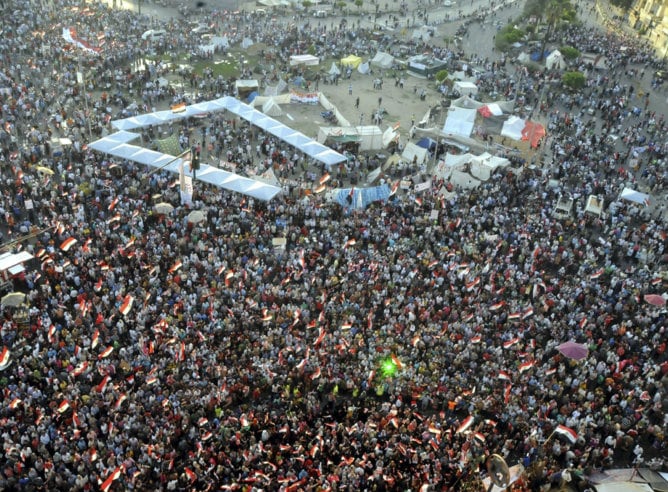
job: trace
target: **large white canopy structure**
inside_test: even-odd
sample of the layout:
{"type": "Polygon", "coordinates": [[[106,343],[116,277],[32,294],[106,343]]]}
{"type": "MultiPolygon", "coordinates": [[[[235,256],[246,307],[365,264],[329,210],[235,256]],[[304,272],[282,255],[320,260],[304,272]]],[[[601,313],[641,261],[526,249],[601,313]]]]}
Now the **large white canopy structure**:
{"type": "MultiPolygon", "coordinates": [[[[347,160],[345,156],[290,128],[235,98],[227,96],[213,101],[203,102],[191,105],[178,112],[170,110],[160,111],[114,121],[110,123],[119,131],[89,144],[89,148],[118,157],[175,173],[178,173],[182,159],[130,143],[140,138],[139,134],[127,130],[168,123],[185,118],[224,110],[228,110],[289,144],[310,157],[323,163],[328,167],[347,160]]],[[[202,163],[197,175],[197,179],[231,191],[238,192],[259,199],[267,201],[275,197],[281,190],[279,186],[249,178],[202,163]]],[[[185,175],[192,175],[185,165],[185,175]]]]}
{"type": "Polygon", "coordinates": [[[176,112],[169,110],[160,111],[123,119],[111,121],[112,126],[119,130],[129,130],[149,126],[163,124],[189,117],[227,110],[237,115],[263,130],[276,136],[305,154],[329,167],[347,160],[343,155],[289,127],[231,96],[226,96],[215,100],[202,102],[187,106],[182,111],[176,112]]]}
{"type": "MultiPolygon", "coordinates": [[[[178,174],[180,165],[183,159],[128,143],[128,142],[139,138],[140,134],[122,131],[91,143],[89,147],[95,150],[153,167],[178,174]]],[[[196,176],[198,180],[232,191],[241,193],[261,200],[268,201],[275,197],[282,189],[278,186],[242,176],[205,164],[201,164],[196,176]]],[[[193,176],[188,167],[184,165],[184,171],[187,176],[193,176]]]]}

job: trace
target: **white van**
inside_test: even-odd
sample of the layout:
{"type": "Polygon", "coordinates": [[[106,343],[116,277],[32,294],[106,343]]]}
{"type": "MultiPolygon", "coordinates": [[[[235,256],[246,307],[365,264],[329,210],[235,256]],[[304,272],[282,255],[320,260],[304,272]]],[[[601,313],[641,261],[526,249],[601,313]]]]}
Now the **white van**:
{"type": "Polygon", "coordinates": [[[158,41],[164,38],[167,34],[165,30],[149,30],[145,32],[141,36],[143,40],[147,40],[153,42],[158,41]]]}
{"type": "Polygon", "coordinates": [[[314,12],[314,17],[318,18],[322,18],[327,17],[328,13],[327,11],[323,10],[318,10],[314,12]]]}

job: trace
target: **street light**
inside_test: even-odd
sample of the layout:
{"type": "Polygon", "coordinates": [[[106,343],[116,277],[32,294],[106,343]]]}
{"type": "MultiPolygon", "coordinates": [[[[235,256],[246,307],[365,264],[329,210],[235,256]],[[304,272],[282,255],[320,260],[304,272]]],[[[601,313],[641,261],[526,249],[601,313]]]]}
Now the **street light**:
{"type": "Polygon", "coordinates": [[[84,106],[86,114],[85,115],[89,137],[89,141],[92,141],[92,133],[90,121],[91,115],[89,109],[88,102],[86,94],[86,90],[84,76],[83,74],[81,61],[82,55],[79,53],[78,62],[77,81],[80,87],[81,94],[84,99],[84,106]]]}

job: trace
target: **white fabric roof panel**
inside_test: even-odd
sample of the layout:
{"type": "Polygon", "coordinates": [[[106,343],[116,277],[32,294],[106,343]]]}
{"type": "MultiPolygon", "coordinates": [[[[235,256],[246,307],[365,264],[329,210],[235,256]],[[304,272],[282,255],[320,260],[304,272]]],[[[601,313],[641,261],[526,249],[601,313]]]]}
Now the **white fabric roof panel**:
{"type": "MultiPolygon", "coordinates": [[[[185,107],[185,111],[175,112],[169,110],[146,114],[124,119],[111,121],[112,126],[119,130],[129,130],[146,126],[161,124],[189,117],[207,112],[215,112],[226,110],[234,113],[279,138],[290,137],[302,134],[273,119],[268,117],[261,112],[231,96],[226,96],[218,99],[199,103],[185,107]]],[[[304,136],[308,141],[297,139],[303,142],[296,145],[289,142],[298,149],[313,158],[329,166],[346,161],[346,157],[324,145],[318,143],[308,137],[304,136]]]]}
{"type": "Polygon", "coordinates": [[[459,135],[469,137],[473,129],[476,115],[476,109],[466,109],[455,107],[450,107],[443,129],[443,132],[447,134],[459,135]]]}
{"type": "MultiPolygon", "coordinates": [[[[91,143],[90,148],[129,160],[178,174],[182,159],[141,147],[118,142],[113,139],[118,135],[114,134],[91,143]]],[[[238,192],[262,200],[269,201],[281,191],[281,187],[255,180],[222,170],[206,164],[201,164],[200,170],[197,174],[197,179],[228,190],[238,192]]],[[[138,134],[131,138],[129,132],[125,132],[124,138],[131,139],[138,138],[138,134]]],[[[192,177],[192,173],[186,167],[185,174],[192,177]]]]}

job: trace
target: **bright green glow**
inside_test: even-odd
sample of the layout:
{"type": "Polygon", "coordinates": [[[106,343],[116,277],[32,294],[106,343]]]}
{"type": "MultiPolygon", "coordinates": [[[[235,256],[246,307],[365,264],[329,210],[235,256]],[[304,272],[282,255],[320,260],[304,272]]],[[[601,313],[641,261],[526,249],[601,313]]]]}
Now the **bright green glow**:
{"type": "Polygon", "coordinates": [[[384,377],[391,377],[395,375],[398,369],[394,362],[391,358],[387,358],[381,362],[381,371],[384,377]]]}

